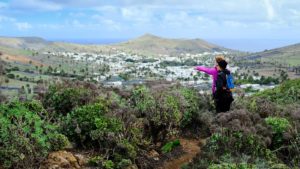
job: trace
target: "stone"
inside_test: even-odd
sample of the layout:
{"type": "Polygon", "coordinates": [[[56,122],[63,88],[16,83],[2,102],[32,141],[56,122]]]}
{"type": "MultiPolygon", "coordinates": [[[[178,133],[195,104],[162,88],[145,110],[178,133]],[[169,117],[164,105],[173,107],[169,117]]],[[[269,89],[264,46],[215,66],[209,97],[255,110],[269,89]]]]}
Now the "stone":
{"type": "Polygon", "coordinates": [[[74,155],[77,160],[78,164],[81,166],[83,166],[87,164],[88,162],[88,161],[83,155],[79,154],[76,154],[74,155]]]}
{"type": "Polygon", "coordinates": [[[133,164],[133,165],[128,166],[126,169],[138,169],[137,165],[133,164]]]}
{"type": "Polygon", "coordinates": [[[157,151],[153,150],[152,150],[148,153],[148,157],[152,158],[160,156],[159,155],[159,153],[157,151]]]}
{"type": "Polygon", "coordinates": [[[56,151],[58,152],[53,152],[49,154],[47,160],[43,162],[41,167],[39,168],[42,169],[61,169],[65,168],[72,169],[77,169],[81,168],[79,164],[83,164],[83,161],[78,160],[78,156],[77,159],[72,153],[65,151],[56,151]]]}

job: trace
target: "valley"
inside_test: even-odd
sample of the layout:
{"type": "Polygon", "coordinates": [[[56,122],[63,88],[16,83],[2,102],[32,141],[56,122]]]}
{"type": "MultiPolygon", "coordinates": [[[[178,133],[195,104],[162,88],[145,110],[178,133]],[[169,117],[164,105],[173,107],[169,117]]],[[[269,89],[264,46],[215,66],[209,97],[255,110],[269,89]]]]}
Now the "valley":
{"type": "MultiPolygon", "coordinates": [[[[295,51],[290,53],[294,56],[281,55],[278,49],[271,51],[267,51],[260,53],[249,54],[238,51],[228,49],[211,44],[202,40],[172,39],[168,39],[148,34],[135,39],[118,44],[106,45],[86,45],[55,42],[49,42],[40,38],[0,38],[1,52],[0,58],[6,62],[7,73],[2,78],[5,83],[2,84],[1,91],[11,98],[20,90],[27,95],[26,98],[31,98],[36,90],[34,88],[39,84],[49,84],[66,79],[94,82],[109,87],[116,87],[123,88],[158,80],[170,83],[179,83],[186,86],[195,87],[203,93],[209,91],[211,83],[210,77],[194,70],[195,65],[211,66],[215,65],[214,56],[219,55],[224,55],[229,62],[229,68],[236,77],[237,84],[247,84],[269,85],[271,89],[276,84],[288,78],[293,79],[299,77],[297,70],[298,63],[292,60],[298,57],[297,45],[280,49],[284,51],[295,51]],[[286,60],[279,58],[288,56],[286,60]],[[262,78],[267,80],[260,81],[258,81],[262,78]]],[[[264,89],[269,87],[254,85],[255,90],[250,90],[253,85],[239,86],[240,90],[256,91],[264,89]]]]}
{"type": "Polygon", "coordinates": [[[243,167],[264,169],[276,166],[297,166],[299,161],[298,136],[291,126],[298,127],[299,101],[299,64],[293,61],[299,57],[296,47],[289,47],[256,53],[249,53],[227,49],[199,40],[181,40],[167,39],[148,34],[139,38],[119,44],[107,45],[86,45],[57,42],[48,42],[39,38],[1,38],[0,89],[1,102],[0,111],[4,112],[0,117],[5,132],[12,131],[12,135],[2,134],[0,138],[13,141],[5,141],[0,152],[0,167],[11,168],[43,168],[48,169],[54,167],[119,169],[158,168],[226,168],[243,167]],[[194,70],[195,66],[214,66],[216,55],[224,55],[229,64],[228,68],[235,78],[234,103],[230,112],[214,114],[214,104],[211,99],[211,77],[194,70]],[[278,136],[275,129],[268,129],[280,123],[283,125],[278,136]],[[16,158],[12,155],[5,152],[11,149],[18,153],[20,157],[16,158]],[[293,51],[291,55],[279,55],[281,50],[293,51]],[[16,144],[25,147],[30,151],[12,147],[16,144]],[[286,158],[282,157],[288,150],[292,155],[286,158]],[[268,154],[272,154],[272,160],[268,159],[268,154]],[[229,159],[237,163],[227,163],[229,159]],[[292,139],[293,143],[289,143],[287,139],[292,139]],[[291,134],[286,138],[283,134],[291,134]],[[17,127],[19,132],[13,131],[17,127]],[[28,136],[28,132],[35,133],[28,136]],[[259,159],[253,162],[252,158],[259,159]],[[210,154],[216,158],[211,159],[210,154]],[[40,149],[33,150],[36,146],[40,149]],[[244,158],[240,161],[241,154],[244,158]],[[31,140],[30,144],[25,142],[31,140]]]}

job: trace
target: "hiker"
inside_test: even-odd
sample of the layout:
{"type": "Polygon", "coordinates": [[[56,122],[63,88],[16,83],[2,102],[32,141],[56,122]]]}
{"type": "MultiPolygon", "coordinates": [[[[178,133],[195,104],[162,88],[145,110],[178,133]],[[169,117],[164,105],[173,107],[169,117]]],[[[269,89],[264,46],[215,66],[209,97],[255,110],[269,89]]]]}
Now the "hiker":
{"type": "Polygon", "coordinates": [[[217,113],[229,111],[230,109],[230,104],[232,103],[233,99],[232,94],[230,90],[227,85],[227,76],[231,75],[230,74],[230,71],[226,69],[227,65],[227,63],[225,60],[223,55],[219,55],[215,57],[216,65],[216,66],[211,68],[203,66],[198,66],[194,69],[204,72],[212,76],[213,81],[212,84],[212,91],[213,97],[215,104],[217,113]]]}

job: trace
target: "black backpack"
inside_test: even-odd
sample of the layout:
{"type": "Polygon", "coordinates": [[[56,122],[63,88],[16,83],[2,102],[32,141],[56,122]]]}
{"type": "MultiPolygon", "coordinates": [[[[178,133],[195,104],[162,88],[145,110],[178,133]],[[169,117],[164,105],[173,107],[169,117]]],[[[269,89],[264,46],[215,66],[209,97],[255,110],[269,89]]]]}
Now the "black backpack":
{"type": "Polygon", "coordinates": [[[218,71],[217,81],[216,82],[216,86],[215,99],[224,103],[230,104],[232,103],[234,99],[233,98],[232,93],[227,84],[227,77],[230,76],[230,72],[226,69],[222,71],[218,71]]]}

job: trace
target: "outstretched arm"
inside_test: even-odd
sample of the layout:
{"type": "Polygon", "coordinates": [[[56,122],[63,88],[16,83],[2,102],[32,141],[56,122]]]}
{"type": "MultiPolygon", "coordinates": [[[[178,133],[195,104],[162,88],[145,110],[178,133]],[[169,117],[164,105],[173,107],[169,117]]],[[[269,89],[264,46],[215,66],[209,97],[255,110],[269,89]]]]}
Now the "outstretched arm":
{"type": "Polygon", "coordinates": [[[215,70],[216,71],[214,67],[213,68],[209,67],[202,66],[199,66],[195,67],[196,70],[204,72],[210,75],[214,74],[215,70]]]}

